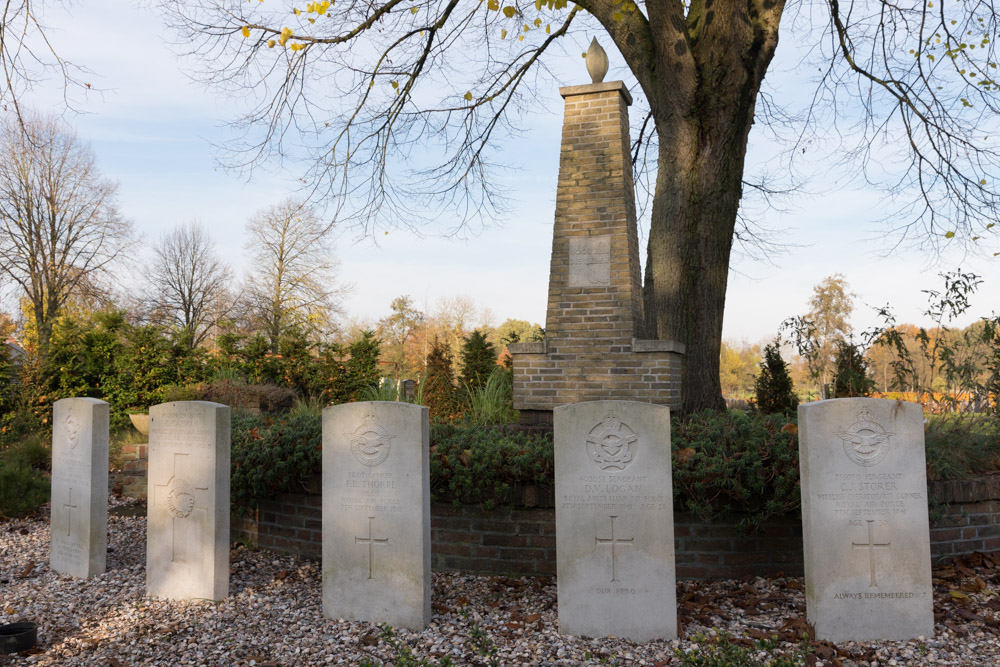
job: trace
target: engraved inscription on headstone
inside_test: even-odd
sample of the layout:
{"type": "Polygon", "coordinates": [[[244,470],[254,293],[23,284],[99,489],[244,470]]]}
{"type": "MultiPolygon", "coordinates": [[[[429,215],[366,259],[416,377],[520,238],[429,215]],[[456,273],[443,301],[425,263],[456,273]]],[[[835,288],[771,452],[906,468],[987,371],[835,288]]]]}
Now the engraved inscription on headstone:
{"type": "Polygon", "coordinates": [[[616,574],[616,547],[619,545],[630,546],[634,544],[634,538],[624,538],[616,537],[614,527],[614,520],[619,517],[612,515],[610,517],[610,538],[595,537],[597,546],[604,545],[610,546],[611,562],[610,575],[610,582],[618,581],[616,574]]]}
{"type": "Polygon", "coordinates": [[[73,488],[69,486],[68,493],[68,502],[64,503],[63,506],[67,513],[66,530],[66,537],[70,537],[72,533],[73,517],[73,510],[78,509],[77,505],[72,503],[73,488]]]}
{"type": "Polygon", "coordinates": [[[373,414],[367,414],[361,424],[352,432],[345,434],[350,440],[352,453],[357,460],[364,465],[373,467],[381,464],[389,455],[391,448],[391,441],[395,436],[391,435],[378,423],[378,419],[373,414]]]}
{"type": "Polygon", "coordinates": [[[79,419],[70,411],[66,411],[64,418],[60,422],[61,427],[66,441],[71,449],[75,449],[80,440],[80,434],[81,424],[79,419]]]}
{"type": "Polygon", "coordinates": [[[345,403],[326,408],[323,413],[323,531],[322,564],[323,612],[327,617],[383,623],[419,631],[430,621],[430,538],[428,408],[405,403],[385,402],[345,403]]]}
{"type": "Polygon", "coordinates": [[[857,421],[845,430],[835,434],[843,440],[844,450],[850,460],[859,465],[867,467],[876,465],[882,461],[889,452],[891,432],[886,431],[881,425],[874,421],[873,414],[866,409],[862,409],[857,416],[857,421]]]}
{"type": "Polygon", "coordinates": [[[887,549],[891,546],[891,542],[879,543],[875,542],[873,536],[873,527],[875,520],[866,520],[868,533],[868,541],[864,543],[852,542],[853,549],[866,549],[868,553],[870,572],[870,587],[877,587],[875,556],[875,549],[887,549]]]}
{"type": "Polygon", "coordinates": [[[637,641],[677,637],[669,412],[668,407],[627,401],[599,401],[561,406],[554,410],[557,568],[560,631],[572,635],[625,637],[637,641]]]}
{"type": "Polygon", "coordinates": [[[109,425],[109,405],[103,401],[90,398],[68,398],[55,402],[53,409],[50,546],[50,566],[56,572],[82,578],[96,575],[105,571],[107,544],[108,441],[109,425]]]}
{"type": "Polygon", "coordinates": [[[623,470],[631,463],[638,438],[631,428],[610,412],[602,421],[591,430],[586,439],[588,452],[593,460],[601,470],[623,470]]]}
{"type": "Polygon", "coordinates": [[[229,578],[230,460],[230,408],[211,402],[192,401],[167,403],[151,407],[149,411],[149,499],[147,526],[147,592],[153,596],[175,599],[204,599],[221,600],[228,595],[229,578]]]}
{"type": "Polygon", "coordinates": [[[933,634],[932,594],[922,407],[915,404],[883,399],[852,398],[821,401],[799,406],[799,437],[807,617],[816,629],[817,637],[834,641],[900,640],[933,634]]]}
{"type": "Polygon", "coordinates": [[[568,287],[607,287],[611,285],[610,273],[611,257],[611,236],[607,235],[582,237],[575,236],[569,238],[569,260],[568,287]]]}
{"type": "Polygon", "coordinates": [[[388,538],[375,538],[373,535],[373,525],[375,518],[374,516],[368,516],[368,537],[355,537],[355,544],[366,544],[368,552],[368,579],[374,579],[374,561],[375,557],[374,546],[382,544],[386,545],[390,542],[388,538]]]}
{"type": "Polygon", "coordinates": [[[206,519],[201,513],[207,512],[208,508],[205,504],[208,490],[208,486],[195,486],[184,475],[189,454],[181,453],[173,453],[172,475],[165,483],[154,486],[154,503],[159,506],[165,506],[171,517],[171,561],[178,563],[187,562],[186,553],[187,545],[194,542],[197,537],[198,524],[206,519]],[[197,511],[199,515],[191,518],[192,511],[197,511]]]}

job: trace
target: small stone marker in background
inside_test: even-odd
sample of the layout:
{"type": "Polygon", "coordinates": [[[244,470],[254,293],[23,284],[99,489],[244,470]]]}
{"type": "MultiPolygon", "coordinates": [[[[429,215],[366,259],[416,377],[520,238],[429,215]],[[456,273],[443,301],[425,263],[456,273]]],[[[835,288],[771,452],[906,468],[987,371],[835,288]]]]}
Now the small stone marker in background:
{"type": "Polygon", "coordinates": [[[934,627],[925,460],[923,415],[921,405],[885,399],[850,398],[815,402],[798,406],[798,415],[807,615],[819,638],[833,641],[900,640],[932,636],[934,627]]]}
{"type": "Polygon", "coordinates": [[[556,516],[559,628],[562,633],[591,637],[614,636],[639,641],[677,638],[676,601],[669,408],[664,406],[627,401],[594,401],[556,407],[554,411],[556,516]]]}
{"type": "Polygon", "coordinates": [[[107,539],[109,431],[109,403],[93,398],[66,398],[56,402],[53,407],[50,567],[56,572],[84,578],[104,573],[106,565],[107,539]]]}
{"type": "Polygon", "coordinates": [[[175,599],[205,599],[220,600],[228,596],[229,574],[230,483],[230,407],[200,400],[155,405],[149,409],[149,470],[147,544],[147,593],[154,596],[175,599]]]}
{"type": "Polygon", "coordinates": [[[327,407],[323,412],[323,527],[322,531],[323,611],[327,617],[383,623],[420,632],[431,619],[429,449],[428,408],[399,402],[361,402],[327,407]]]}

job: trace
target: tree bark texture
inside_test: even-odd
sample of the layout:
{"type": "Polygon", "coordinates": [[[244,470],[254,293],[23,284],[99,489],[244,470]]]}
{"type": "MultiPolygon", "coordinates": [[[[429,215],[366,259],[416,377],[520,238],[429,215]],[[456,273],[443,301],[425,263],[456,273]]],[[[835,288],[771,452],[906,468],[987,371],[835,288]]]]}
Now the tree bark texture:
{"type": "Polygon", "coordinates": [[[721,337],[731,249],[741,195],[746,148],[760,86],[777,45],[778,25],[784,5],[783,0],[695,0],[686,16],[678,1],[652,0],[647,3],[648,21],[636,10],[616,21],[611,2],[584,3],[609,31],[648,98],[658,137],[658,171],[653,203],[644,288],[644,311],[648,337],[681,341],[686,347],[682,386],[684,412],[724,408],[719,372],[721,337]]]}

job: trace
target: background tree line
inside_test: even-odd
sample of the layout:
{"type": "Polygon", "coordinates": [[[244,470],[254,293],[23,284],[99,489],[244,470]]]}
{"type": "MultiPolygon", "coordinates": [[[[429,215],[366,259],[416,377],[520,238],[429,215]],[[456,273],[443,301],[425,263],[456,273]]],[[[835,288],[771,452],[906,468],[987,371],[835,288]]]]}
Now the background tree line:
{"type": "Polygon", "coordinates": [[[924,290],[928,300],[924,315],[931,325],[898,324],[889,305],[876,309],[879,323],[868,331],[856,332],[850,322],[856,296],[841,274],[826,277],[814,287],[805,314],[787,319],[774,341],[754,344],[724,342],[720,359],[721,381],[727,398],[750,398],[766,365],[777,363],[769,355],[780,357],[800,399],[809,400],[823,396],[868,395],[874,393],[937,405],[935,409],[988,409],[1000,394],[1000,318],[995,314],[959,328],[952,324],[969,309],[971,300],[983,282],[977,275],[958,270],[942,274],[943,288],[924,290]]]}
{"type": "MultiPolygon", "coordinates": [[[[145,247],[117,206],[117,186],[100,175],[91,149],[60,119],[24,111],[8,115],[0,129],[0,287],[11,310],[0,312],[0,396],[3,433],[46,426],[51,402],[66,396],[95,396],[111,402],[117,425],[125,422],[127,411],[170,399],[199,397],[252,402],[289,402],[294,396],[328,403],[356,399],[382,377],[422,379],[427,373],[428,358],[447,361],[447,388],[484,386],[491,369],[503,364],[502,352],[507,342],[539,338],[540,326],[514,319],[495,326],[490,313],[465,296],[440,301],[433,310],[421,311],[406,294],[392,301],[387,316],[375,322],[345,321],[339,302],[350,286],[339,280],[331,238],[332,225],[300,200],[290,198],[261,210],[247,221],[245,249],[249,264],[240,277],[220,257],[207,227],[198,221],[182,222],[145,247]],[[240,397],[231,385],[280,387],[240,397]]],[[[439,414],[455,413],[454,397],[445,397],[439,414]]]]}

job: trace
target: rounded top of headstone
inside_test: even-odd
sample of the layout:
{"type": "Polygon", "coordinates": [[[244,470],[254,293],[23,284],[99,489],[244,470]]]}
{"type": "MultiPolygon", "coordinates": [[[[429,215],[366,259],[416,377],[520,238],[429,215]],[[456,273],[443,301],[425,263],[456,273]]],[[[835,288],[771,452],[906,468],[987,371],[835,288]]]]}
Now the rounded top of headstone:
{"type": "Polygon", "coordinates": [[[586,66],[594,84],[603,82],[609,68],[609,60],[605,51],[594,37],[586,53],[586,66]]]}

